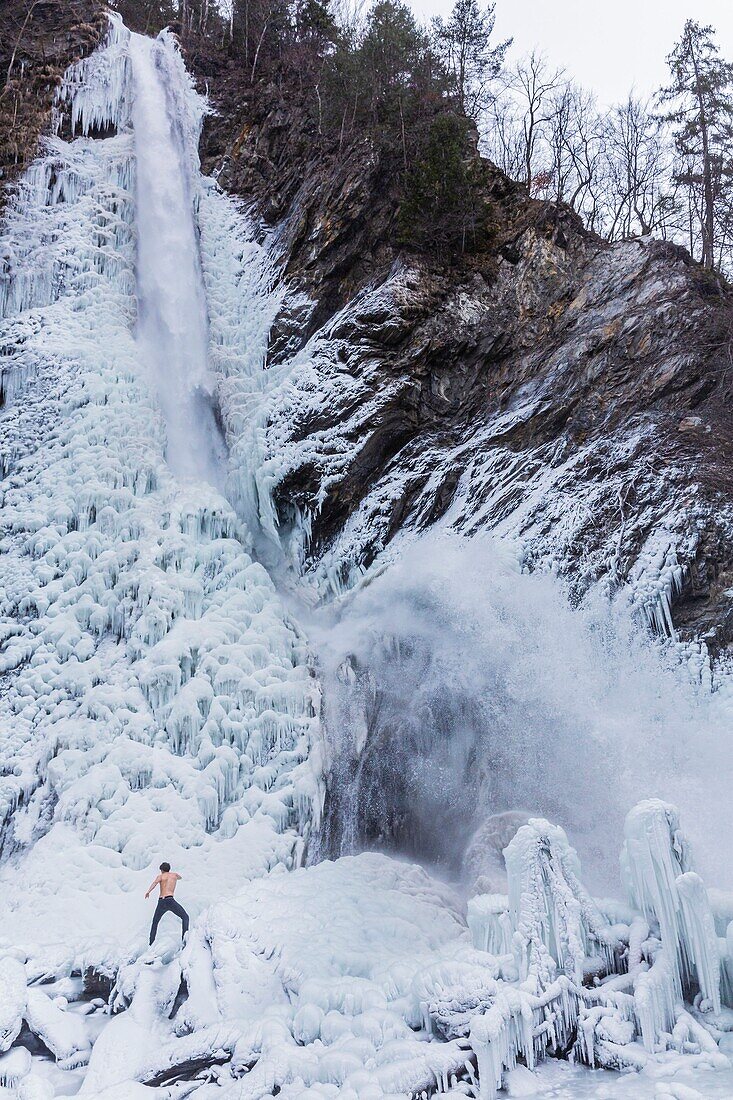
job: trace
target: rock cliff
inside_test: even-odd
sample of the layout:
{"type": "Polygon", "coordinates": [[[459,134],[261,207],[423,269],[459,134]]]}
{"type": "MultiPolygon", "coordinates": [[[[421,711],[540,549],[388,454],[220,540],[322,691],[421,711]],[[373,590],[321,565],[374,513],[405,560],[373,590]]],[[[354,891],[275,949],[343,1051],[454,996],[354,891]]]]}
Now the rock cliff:
{"type": "Polygon", "coordinates": [[[270,365],[284,364],[269,392],[264,434],[262,483],[272,492],[280,538],[323,592],[350,584],[400,537],[437,523],[468,532],[483,527],[520,538],[528,567],[556,569],[578,593],[602,578],[614,589],[629,582],[633,598],[656,630],[704,638],[715,651],[733,641],[731,523],[731,353],[733,294],[723,280],[697,267],[682,248],[647,238],[609,245],[585,231],[571,210],[534,200],[486,161],[481,168],[494,223],[488,247],[441,264],[395,244],[395,188],[376,150],[366,141],[341,154],[322,148],[294,109],[274,89],[256,99],[237,96],[231,68],[219,82],[210,64],[207,77],[217,109],[205,130],[202,157],[221,183],[255,207],[275,242],[290,290],[271,337],[270,365]]]}
{"type": "Polygon", "coordinates": [[[102,3],[98,0],[36,0],[30,4],[16,0],[5,0],[0,9],[0,182],[12,181],[36,155],[38,138],[49,128],[53,94],[66,68],[74,61],[88,54],[99,42],[106,26],[102,3]]]}

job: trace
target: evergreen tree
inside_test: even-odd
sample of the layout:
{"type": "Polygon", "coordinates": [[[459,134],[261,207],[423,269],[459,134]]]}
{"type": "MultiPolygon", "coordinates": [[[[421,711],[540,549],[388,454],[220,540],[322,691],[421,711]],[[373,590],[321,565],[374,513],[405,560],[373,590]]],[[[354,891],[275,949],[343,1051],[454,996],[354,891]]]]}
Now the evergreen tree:
{"type": "Polygon", "coordinates": [[[681,38],[668,58],[672,81],[660,94],[661,102],[670,105],[665,117],[672,125],[678,161],[675,179],[688,190],[690,211],[700,220],[701,261],[708,268],[715,266],[718,212],[729,206],[725,199],[733,178],[733,167],[727,150],[733,134],[733,66],[720,57],[712,28],[688,19],[681,38]]]}
{"type": "Polygon", "coordinates": [[[337,130],[341,141],[357,132],[368,133],[382,152],[398,154],[405,169],[411,164],[413,150],[422,140],[424,127],[438,110],[445,108],[446,79],[442,67],[434,55],[429,38],[417,25],[410,9],[398,0],[377,0],[369,11],[361,40],[356,42],[348,35],[340,35],[326,67],[324,83],[324,114],[331,130],[337,130]]]}
{"type": "Polygon", "coordinates": [[[456,0],[448,22],[437,16],[432,23],[432,30],[436,51],[452,78],[460,111],[476,119],[490,102],[489,83],[499,72],[507,50],[511,44],[511,39],[492,47],[491,40],[495,23],[495,3],[490,3],[483,12],[477,0],[456,0]]]}
{"type": "Polygon", "coordinates": [[[487,226],[488,206],[482,192],[475,162],[467,157],[469,122],[465,117],[444,113],[433,119],[425,145],[415,165],[406,175],[403,200],[399,212],[399,235],[401,243],[420,247],[440,255],[457,251],[467,251],[480,244],[487,226]]]}
{"type": "Polygon", "coordinates": [[[274,67],[283,60],[293,44],[295,34],[288,0],[232,0],[232,17],[231,22],[233,43],[244,63],[244,68],[252,85],[260,75],[269,75],[274,67]]]}
{"type": "Polygon", "coordinates": [[[298,0],[295,6],[295,25],[296,35],[299,41],[311,43],[315,49],[326,50],[331,43],[335,42],[337,35],[335,22],[330,12],[327,0],[298,0]]]}
{"type": "Polygon", "coordinates": [[[421,53],[426,47],[425,37],[419,29],[409,8],[397,0],[377,0],[370,11],[366,32],[357,56],[357,61],[370,92],[371,110],[374,121],[388,120],[401,110],[404,115],[404,100],[411,83],[411,75],[421,53]]]}

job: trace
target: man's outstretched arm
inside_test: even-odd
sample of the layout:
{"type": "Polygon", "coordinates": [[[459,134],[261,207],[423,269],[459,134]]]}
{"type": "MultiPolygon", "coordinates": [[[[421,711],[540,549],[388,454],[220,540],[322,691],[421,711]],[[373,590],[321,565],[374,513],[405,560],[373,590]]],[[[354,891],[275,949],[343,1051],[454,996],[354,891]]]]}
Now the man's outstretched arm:
{"type": "Polygon", "coordinates": [[[158,875],[153,882],[145,894],[145,898],[147,899],[156,886],[161,882],[161,875],[158,875]]]}

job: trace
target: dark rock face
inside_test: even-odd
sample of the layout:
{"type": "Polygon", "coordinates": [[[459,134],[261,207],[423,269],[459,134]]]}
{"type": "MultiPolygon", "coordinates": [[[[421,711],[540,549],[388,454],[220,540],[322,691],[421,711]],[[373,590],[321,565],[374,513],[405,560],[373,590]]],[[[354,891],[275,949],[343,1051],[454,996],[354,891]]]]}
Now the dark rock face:
{"type": "Polygon", "coordinates": [[[367,565],[401,530],[425,528],[438,520],[464,532],[486,527],[522,537],[529,565],[559,569],[579,589],[605,575],[615,584],[632,578],[653,621],[655,604],[664,595],[677,600],[676,623],[695,634],[714,632],[717,645],[729,642],[725,590],[730,566],[731,437],[728,422],[731,297],[727,289],[693,265],[683,251],[655,242],[631,242],[608,247],[584,237],[563,245],[532,228],[518,238],[513,260],[500,259],[497,271],[436,275],[416,266],[400,266],[384,282],[355,301],[299,355],[286,387],[274,397],[268,432],[268,457],[283,463],[275,498],[284,519],[294,506],[311,517],[312,535],[302,554],[307,571],[327,560],[345,582],[350,570],[367,565]],[[687,568],[680,592],[674,574],[675,559],[687,568]]]}
{"type": "Polygon", "coordinates": [[[114,984],[114,975],[105,973],[93,967],[87,967],[84,971],[83,975],[84,983],[84,993],[87,998],[91,999],[100,997],[107,1001],[109,1000],[114,984]]]}
{"type": "Polygon", "coordinates": [[[385,277],[393,261],[397,200],[396,179],[370,141],[357,142],[341,152],[321,142],[310,120],[275,87],[259,87],[256,91],[242,82],[242,74],[233,61],[222,71],[210,57],[205,59],[203,69],[218,110],[206,122],[201,152],[204,171],[216,171],[220,185],[254,204],[259,219],[276,234],[284,276],[311,299],[307,316],[297,318],[300,341],[313,332],[368,283],[385,277]]]}
{"type": "MultiPolygon", "coordinates": [[[[37,0],[32,4],[17,0],[4,0],[0,7],[0,185],[15,178],[36,155],[38,139],[48,128],[54,91],[67,67],[93,50],[103,36],[106,26],[105,8],[99,0],[37,0]]],[[[2,206],[2,195],[0,191],[0,210],[2,206]]]]}

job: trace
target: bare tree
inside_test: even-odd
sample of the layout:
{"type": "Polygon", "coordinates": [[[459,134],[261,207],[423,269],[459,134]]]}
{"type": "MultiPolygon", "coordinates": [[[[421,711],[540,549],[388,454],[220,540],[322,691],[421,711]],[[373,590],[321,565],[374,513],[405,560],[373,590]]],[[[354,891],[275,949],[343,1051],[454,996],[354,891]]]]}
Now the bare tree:
{"type": "Polygon", "coordinates": [[[553,181],[553,198],[567,203],[583,215],[591,228],[599,230],[601,220],[604,159],[604,138],[594,96],[576,84],[566,83],[552,95],[553,110],[548,119],[546,140],[552,157],[550,169],[553,181]]]}
{"type": "Polygon", "coordinates": [[[535,175],[547,167],[547,153],[545,142],[549,125],[554,113],[553,96],[566,82],[564,70],[552,67],[543,54],[535,51],[521,60],[505,74],[504,94],[515,101],[520,121],[523,169],[521,177],[530,190],[535,175]]]}
{"type": "Polygon", "coordinates": [[[342,32],[349,42],[356,43],[360,41],[363,36],[366,26],[367,0],[331,0],[329,7],[335,24],[342,32]]]}
{"type": "Polygon", "coordinates": [[[607,114],[604,125],[606,174],[605,196],[607,211],[606,235],[611,239],[656,232],[665,237],[674,235],[680,211],[678,197],[672,179],[672,151],[669,136],[660,120],[653,113],[650,103],[640,99],[632,92],[624,103],[618,104],[607,114]]]}
{"type": "Polygon", "coordinates": [[[590,228],[611,240],[651,234],[682,243],[708,266],[733,271],[733,66],[719,57],[710,29],[688,21],[682,38],[669,59],[674,83],[659,95],[668,112],[661,118],[651,103],[631,93],[624,102],[601,111],[588,91],[569,81],[562,70],[552,67],[541,54],[532,53],[501,74],[494,102],[482,121],[482,150],[510,176],[524,183],[532,195],[572,205],[590,228]]]}
{"type": "Polygon", "coordinates": [[[7,68],[5,82],[3,90],[0,96],[4,95],[10,87],[13,70],[18,50],[21,44],[23,36],[36,8],[41,0],[32,0],[27,5],[24,19],[20,27],[10,58],[7,68]]]}
{"type": "Polygon", "coordinates": [[[521,179],[525,167],[524,154],[524,145],[521,128],[521,122],[516,101],[503,94],[494,99],[482,127],[482,149],[487,156],[512,179],[521,179]]]}

